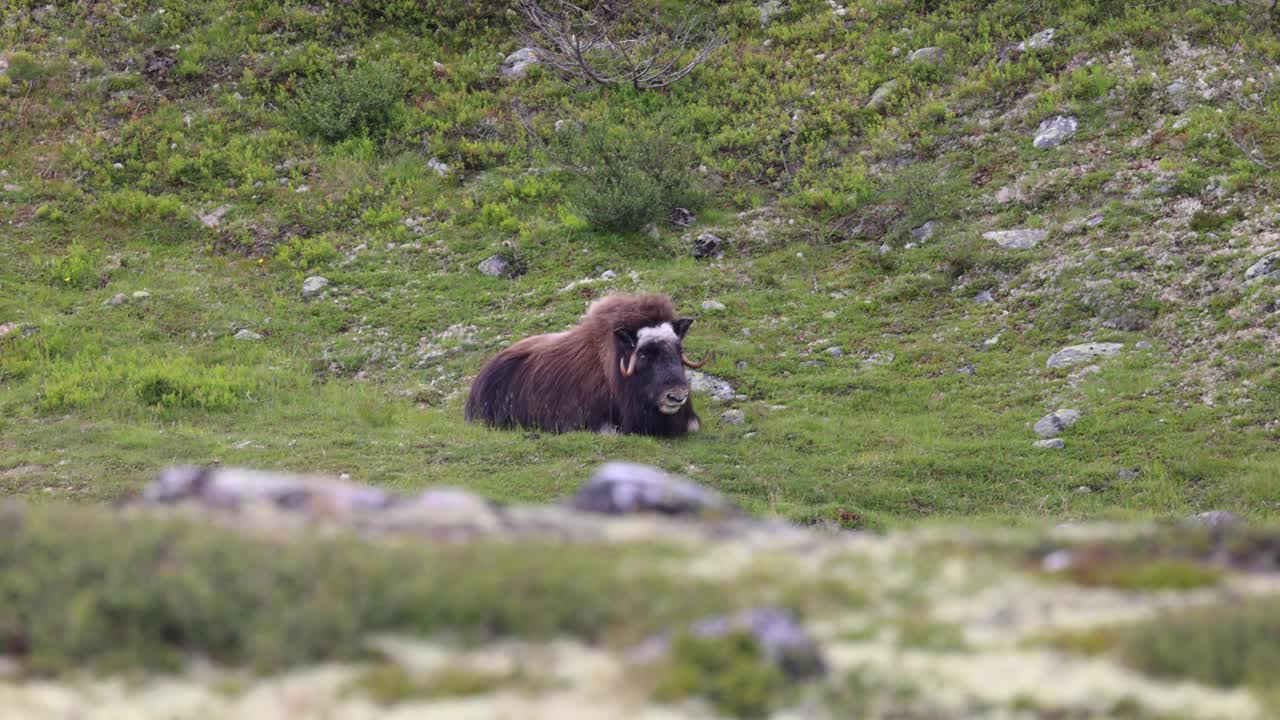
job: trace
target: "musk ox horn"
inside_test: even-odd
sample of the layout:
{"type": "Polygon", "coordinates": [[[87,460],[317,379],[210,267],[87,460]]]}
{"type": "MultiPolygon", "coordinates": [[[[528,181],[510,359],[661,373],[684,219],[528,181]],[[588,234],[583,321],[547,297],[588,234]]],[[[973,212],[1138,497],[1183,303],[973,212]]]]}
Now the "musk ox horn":
{"type": "Polygon", "coordinates": [[[691,361],[687,356],[682,354],[682,362],[685,367],[693,369],[700,369],[708,363],[710,359],[709,357],[704,357],[704,359],[699,362],[691,361]]]}
{"type": "Polygon", "coordinates": [[[634,371],[634,365],[635,355],[634,353],[630,356],[629,360],[621,358],[619,360],[620,372],[625,377],[631,377],[634,371]]]}

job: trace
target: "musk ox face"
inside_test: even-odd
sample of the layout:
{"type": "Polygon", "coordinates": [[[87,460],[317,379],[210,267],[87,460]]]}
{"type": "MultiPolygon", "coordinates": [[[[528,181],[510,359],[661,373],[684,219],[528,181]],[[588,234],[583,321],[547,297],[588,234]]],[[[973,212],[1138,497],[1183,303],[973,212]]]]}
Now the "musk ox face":
{"type": "Polygon", "coordinates": [[[619,369],[623,383],[645,400],[648,405],[667,415],[678,413],[689,400],[689,387],[684,368],[695,365],[683,357],[683,340],[693,321],[690,317],[634,331],[626,328],[615,330],[615,339],[618,345],[619,369]]]}

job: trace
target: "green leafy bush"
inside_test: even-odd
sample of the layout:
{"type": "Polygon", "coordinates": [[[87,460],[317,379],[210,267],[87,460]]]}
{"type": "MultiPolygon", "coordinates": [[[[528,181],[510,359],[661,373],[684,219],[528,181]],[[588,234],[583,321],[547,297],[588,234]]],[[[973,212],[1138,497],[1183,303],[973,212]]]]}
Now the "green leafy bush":
{"type": "Polygon", "coordinates": [[[362,63],[352,67],[314,77],[304,82],[288,106],[289,120],[302,132],[335,143],[353,137],[364,136],[381,139],[392,131],[398,119],[404,88],[402,79],[388,67],[371,63],[362,63]]]}
{"type": "Polygon", "coordinates": [[[329,262],[338,256],[338,252],[335,247],[328,239],[321,237],[294,237],[287,242],[277,247],[275,258],[276,262],[288,267],[301,270],[310,270],[329,262]]]}
{"type": "Polygon", "coordinates": [[[672,701],[691,696],[703,696],[721,712],[732,717],[755,718],[768,716],[785,684],[785,679],[781,671],[764,659],[754,639],[748,633],[736,633],[720,638],[700,638],[688,635],[677,637],[673,644],[671,661],[662,674],[655,689],[655,697],[664,701],[672,701]]]}
{"type": "Polygon", "coordinates": [[[64,254],[45,263],[45,271],[49,283],[59,287],[82,288],[90,287],[97,281],[96,260],[92,252],[83,244],[77,241],[72,243],[64,254]]]}
{"type": "Polygon", "coordinates": [[[658,122],[637,122],[635,118],[623,119],[607,116],[585,125],[580,133],[565,133],[559,136],[559,150],[574,176],[567,189],[568,200],[593,227],[614,231],[634,231],[665,215],[676,207],[695,207],[701,199],[690,168],[695,158],[688,143],[658,122]]]}

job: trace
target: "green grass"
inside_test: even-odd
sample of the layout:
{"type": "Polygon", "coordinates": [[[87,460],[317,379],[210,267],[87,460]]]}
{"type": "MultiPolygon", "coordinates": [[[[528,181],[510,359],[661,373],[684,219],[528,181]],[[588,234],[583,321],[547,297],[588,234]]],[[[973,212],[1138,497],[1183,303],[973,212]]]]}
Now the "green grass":
{"type": "Polygon", "coordinates": [[[750,593],[669,575],[655,566],[678,555],[660,547],[481,545],[448,549],[404,545],[376,546],[348,537],[316,538],[304,543],[254,537],[179,521],[120,517],[64,505],[21,513],[11,509],[0,514],[0,643],[32,673],[55,673],[82,667],[180,669],[188,652],[200,653],[217,662],[274,671],[314,661],[369,658],[368,638],[374,634],[394,632],[471,642],[516,636],[533,640],[568,636],[595,643],[634,643],[673,624],[739,608],[751,602],[750,593]]]}
{"type": "Polygon", "coordinates": [[[1267,288],[1197,291],[1241,274],[1250,257],[1221,238],[1259,212],[1234,209],[1275,190],[1275,179],[1225,139],[1229,130],[1276,158],[1274,93],[1252,103],[1193,104],[1179,132],[1151,99],[1164,85],[1139,79],[1173,72],[1163,54],[1175,29],[1200,47],[1242,58],[1241,81],[1276,64],[1280,43],[1243,8],[1077,2],[928,4],[849,2],[843,19],[822,2],[796,2],[764,28],[750,2],[721,4],[718,19],[730,46],[667,93],[575,91],[543,71],[512,83],[495,78],[500,53],[514,50],[508,18],[491,3],[263,4],[153,0],[87,16],[76,3],[40,14],[8,9],[9,71],[0,75],[0,148],[12,190],[0,194],[0,321],[39,330],[0,337],[0,493],[31,498],[114,499],[138,489],[165,463],[214,462],[349,473],[357,480],[405,490],[448,481],[503,499],[545,501],[569,494],[601,460],[650,460],[717,488],[753,511],[872,529],[939,517],[1002,522],[1179,516],[1211,508],[1274,519],[1280,383],[1253,331],[1276,329],[1267,288]],[[682,442],[484,431],[461,422],[466,385],[488,355],[524,335],[564,329],[601,293],[662,290],[697,319],[689,349],[719,353],[708,370],[744,393],[745,426],[720,425],[722,407],[696,397],[706,432],[682,442]],[[660,111],[707,197],[692,232],[714,229],[731,242],[723,262],[694,261],[682,236],[661,223],[658,235],[595,230],[582,207],[580,178],[553,161],[559,119],[627,134],[626,116],[652,118],[660,111]],[[1180,223],[1200,239],[1153,237],[1169,198],[1152,194],[1155,169],[1168,174],[1172,197],[1200,196],[1225,176],[1227,193],[1180,223]],[[1087,339],[1128,343],[1125,353],[1079,379],[1043,366],[1052,351],[1087,339]],[[1060,452],[1034,449],[1030,423],[1065,404],[1085,412],[1060,452]],[[1041,118],[1071,112],[1082,120],[1079,136],[1051,154],[1031,148],[1030,135],[1041,118]],[[1005,252],[980,238],[985,229],[1047,226],[1052,236],[1036,250],[1005,252]],[[999,47],[1054,25],[1055,47],[996,61],[999,47]],[[517,259],[527,272],[512,280],[483,277],[475,266],[493,253],[517,259]],[[1080,68],[1072,59],[1131,49],[1135,67],[1080,68]],[[903,52],[928,43],[949,50],[939,67],[907,66],[903,52]],[[882,114],[860,108],[887,79],[900,85],[882,114]],[[333,281],[322,297],[303,299],[300,285],[311,274],[333,281]],[[1100,213],[1103,225],[1068,236],[1062,224],[1100,213]],[[908,251],[911,229],[936,220],[935,236],[908,251]],[[1159,139],[1134,147],[1159,116],[1167,120],[1159,139]],[[213,228],[196,218],[224,205],[231,208],[213,228]],[[1018,200],[993,202],[1001,187],[1021,188],[1018,200]],[[611,269],[619,277],[562,289],[611,269]],[[729,309],[701,313],[700,302],[715,298],[729,309]],[[451,168],[443,178],[426,163],[433,157],[451,168]],[[770,207],[763,220],[738,213],[770,207]],[[1032,92],[1025,115],[1010,112],[1032,92]],[[232,339],[243,328],[262,340],[232,339]],[[986,289],[998,302],[973,302],[986,289]]]}

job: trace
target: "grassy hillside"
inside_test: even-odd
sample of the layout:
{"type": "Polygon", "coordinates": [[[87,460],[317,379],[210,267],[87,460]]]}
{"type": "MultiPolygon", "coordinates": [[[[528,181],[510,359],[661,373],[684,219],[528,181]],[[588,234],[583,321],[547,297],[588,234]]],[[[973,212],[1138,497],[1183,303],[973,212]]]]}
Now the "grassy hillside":
{"type": "Polygon", "coordinates": [[[0,13],[0,356],[0,493],[95,500],[122,496],[171,461],[331,471],[401,489],[449,481],[507,500],[562,497],[603,458],[648,460],[722,490],[752,510],[861,528],[956,516],[1002,521],[1167,515],[1219,508],[1266,520],[1280,515],[1280,282],[1245,280],[1246,270],[1280,247],[1280,92],[1275,89],[1280,46],[1271,12],[1249,3],[977,2],[716,3],[711,9],[728,43],[703,67],[666,91],[577,89],[536,65],[523,78],[502,77],[503,57],[520,47],[507,3],[419,1],[328,3],[147,0],[46,4],[17,0],[0,13]],[[461,422],[467,382],[487,356],[523,335],[564,329],[603,293],[663,290],[696,320],[688,347],[717,354],[706,371],[731,383],[741,400],[696,399],[706,431],[688,441],[484,431],[461,422]],[[596,139],[631,167],[660,168],[674,182],[636,212],[679,199],[698,215],[692,227],[609,231],[592,208],[620,204],[576,170],[596,139]],[[1033,447],[1035,421],[1061,407],[1081,411],[1059,450],[1033,447]],[[1124,343],[1116,356],[1061,369],[1045,367],[1053,352],[1083,342],[1124,343]],[[1078,130],[1055,148],[1035,147],[1036,128],[1056,116],[1075,117],[1078,130]],[[1046,237],[1028,250],[1001,247],[984,232],[1042,228],[1046,237]],[[725,239],[723,258],[694,259],[690,241],[706,231],[725,239]],[[496,254],[522,275],[490,278],[477,267],[496,254]],[[330,284],[305,298],[303,280],[314,275],[330,284]],[[716,421],[729,408],[745,412],[741,426],[716,421]],[[1018,45],[1051,27],[1051,41],[1018,45]]]}

